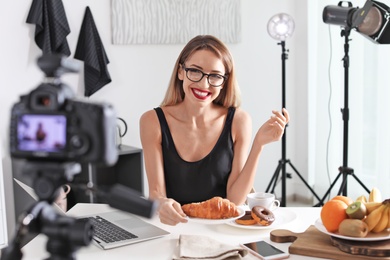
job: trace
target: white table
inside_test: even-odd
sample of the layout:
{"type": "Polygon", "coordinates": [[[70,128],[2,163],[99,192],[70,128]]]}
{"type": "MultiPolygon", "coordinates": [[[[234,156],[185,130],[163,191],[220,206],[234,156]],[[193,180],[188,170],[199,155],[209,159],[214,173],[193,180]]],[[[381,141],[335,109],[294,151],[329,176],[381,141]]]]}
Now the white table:
{"type": "MultiPolygon", "coordinates": [[[[273,244],[284,251],[288,252],[288,248],[291,243],[275,243],[271,242],[269,236],[271,229],[251,230],[239,228],[225,224],[213,225],[207,225],[196,223],[179,224],[175,226],[170,226],[162,224],[157,217],[145,220],[170,232],[170,235],[156,239],[109,250],[103,250],[99,248],[92,243],[87,247],[82,248],[77,251],[76,256],[77,260],[100,260],[104,259],[117,260],[121,260],[138,259],[142,260],[153,259],[162,259],[166,260],[171,259],[176,247],[180,234],[190,234],[205,235],[224,243],[235,245],[242,243],[246,243],[258,240],[264,240],[273,244]]],[[[320,208],[312,207],[288,207],[288,209],[296,213],[297,218],[291,222],[277,228],[281,228],[290,230],[294,232],[303,232],[319,218],[320,214],[320,208]]],[[[47,238],[43,235],[39,235],[22,249],[24,255],[23,259],[39,260],[44,259],[49,256],[45,249],[47,238]]],[[[104,204],[85,204],[79,203],[66,213],[71,216],[78,216],[87,215],[93,213],[106,212],[114,209],[104,204]]],[[[320,258],[307,257],[299,255],[291,255],[289,259],[324,259],[320,258]]]]}

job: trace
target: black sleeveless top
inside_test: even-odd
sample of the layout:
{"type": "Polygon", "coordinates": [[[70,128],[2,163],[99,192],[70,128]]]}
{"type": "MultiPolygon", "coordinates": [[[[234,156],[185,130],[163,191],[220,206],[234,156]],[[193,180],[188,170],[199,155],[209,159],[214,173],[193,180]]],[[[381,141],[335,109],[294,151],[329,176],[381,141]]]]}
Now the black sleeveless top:
{"type": "Polygon", "coordinates": [[[216,144],[210,153],[201,160],[194,162],[189,162],[182,159],[177,152],[169,127],[162,109],[159,107],[155,109],[160,123],[162,136],[162,148],[166,189],[167,197],[175,200],[181,204],[181,205],[194,202],[199,202],[210,199],[215,196],[226,198],[227,181],[231,172],[233,156],[233,142],[231,134],[231,127],[235,111],[233,107],[229,108],[225,124],[221,134],[216,144]]]}

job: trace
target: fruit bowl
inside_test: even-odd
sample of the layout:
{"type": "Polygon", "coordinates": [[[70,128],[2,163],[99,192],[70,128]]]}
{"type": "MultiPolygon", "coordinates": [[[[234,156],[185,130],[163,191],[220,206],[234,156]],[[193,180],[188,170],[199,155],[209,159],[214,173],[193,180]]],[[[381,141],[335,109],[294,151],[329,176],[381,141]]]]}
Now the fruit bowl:
{"type": "Polygon", "coordinates": [[[328,232],[322,222],[321,219],[317,219],[315,223],[315,227],[320,231],[331,236],[343,239],[357,241],[375,241],[390,240],[390,231],[388,230],[383,231],[378,233],[369,232],[366,237],[353,237],[340,235],[337,231],[336,233],[328,232]]]}

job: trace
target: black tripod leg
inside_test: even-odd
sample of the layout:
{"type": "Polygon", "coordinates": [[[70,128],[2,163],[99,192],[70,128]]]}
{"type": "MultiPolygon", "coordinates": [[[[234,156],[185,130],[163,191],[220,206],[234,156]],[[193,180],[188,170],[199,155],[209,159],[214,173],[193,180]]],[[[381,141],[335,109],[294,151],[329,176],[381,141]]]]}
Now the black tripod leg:
{"type": "Polygon", "coordinates": [[[317,205],[317,206],[321,206],[324,205],[324,201],[326,197],[330,194],[331,190],[336,183],[339,178],[341,177],[342,173],[339,173],[338,175],[331,185],[326,192],[323,197],[317,205]]]}
{"type": "Polygon", "coordinates": [[[353,176],[358,183],[369,193],[370,193],[370,191],[358,178],[354,173],[354,171],[352,168],[346,167],[340,167],[340,173],[344,174],[343,175],[343,181],[339,190],[338,195],[340,195],[343,193],[346,197],[346,192],[347,179],[348,175],[349,175],[353,176]]]}
{"type": "Polygon", "coordinates": [[[345,173],[342,173],[343,177],[343,179],[338,192],[337,194],[340,195],[344,192],[347,182],[347,176],[349,176],[345,173]]]}
{"type": "Polygon", "coordinates": [[[358,177],[356,175],[352,174],[352,175],[359,184],[369,193],[370,193],[370,190],[362,183],[360,179],[358,179],[358,177]]]}
{"type": "Polygon", "coordinates": [[[289,160],[288,163],[298,176],[301,180],[307,187],[317,199],[318,201],[322,201],[321,200],[319,197],[306,181],[304,179],[297,170],[292,164],[289,160]]]}
{"type": "Polygon", "coordinates": [[[266,193],[267,191],[268,193],[270,188],[272,184],[272,190],[269,192],[273,193],[274,193],[274,190],[276,186],[280,171],[283,164],[282,160],[279,160],[279,163],[266,189],[266,193]]]}

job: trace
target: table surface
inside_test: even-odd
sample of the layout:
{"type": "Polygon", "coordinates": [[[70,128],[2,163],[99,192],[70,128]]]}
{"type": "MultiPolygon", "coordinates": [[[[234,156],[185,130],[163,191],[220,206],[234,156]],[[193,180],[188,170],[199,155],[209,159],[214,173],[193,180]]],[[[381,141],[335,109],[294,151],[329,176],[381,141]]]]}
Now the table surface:
{"type": "MultiPolygon", "coordinates": [[[[171,259],[177,247],[178,237],[183,234],[206,235],[223,243],[235,245],[242,244],[259,240],[265,240],[288,253],[288,248],[291,243],[275,243],[270,241],[270,233],[273,229],[272,228],[259,230],[238,228],[227,224],[208,225],[190,222],[173,226],[162,224],[157,217],[150,219],[143,219],[170,232],[168,236],[113,249],[107,250],[102,250],[92,243],[87,247],[83,247],[76,252],[76,259],[100,260],[105,259],[113,259],[118,260],[127,259],[171,259]]],[[[303,232],[319,218],[321,208],[315,207],[286,207],[284,209],[295,213],[297,217],[292,221],[283,225],[276,227],[276,229],[287,229],[298,233],[303,232]]],[[[46,245],[47,237],[41,234],[22,248],[23,255],[23,259],[39,260],[44,259],[49,256],[45,249],[46,245]]],[[[95,204],[79,203],[69,210],[67,214],[74,217],[114,210],[116,210],[104,204],[95,204]]],[[[316,258],[299,255],[290,255],[290,259],[324,259],[322,258],[316,258]]]]}

